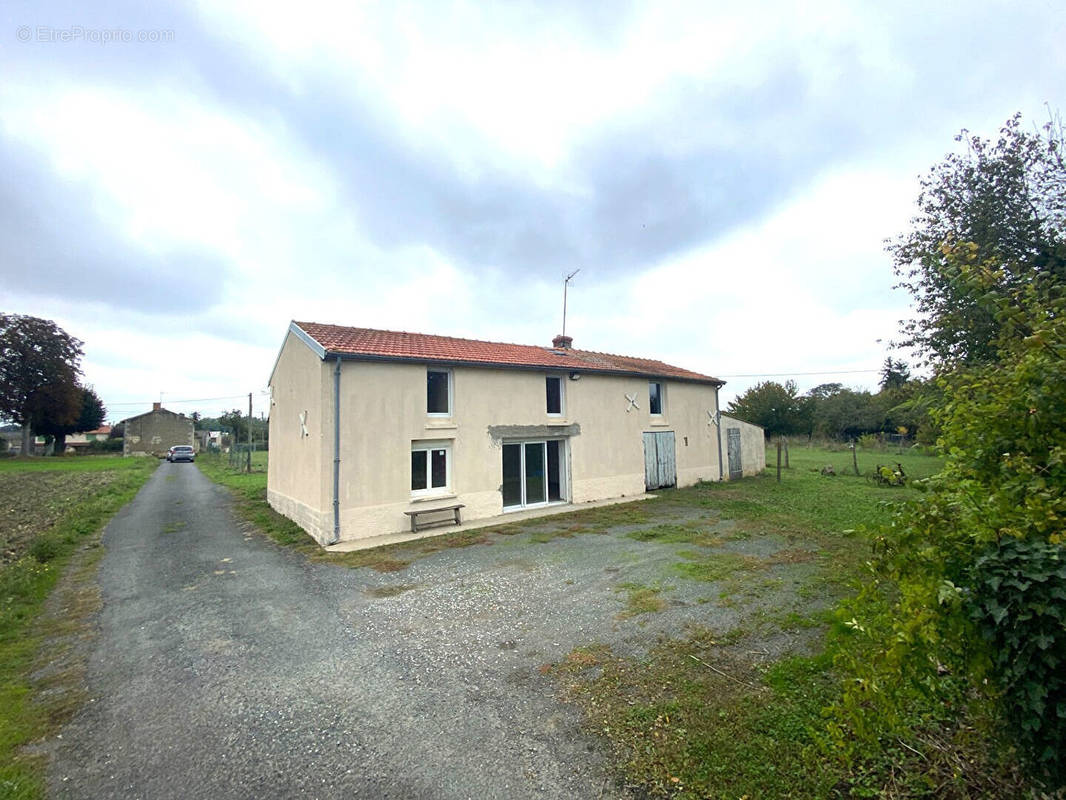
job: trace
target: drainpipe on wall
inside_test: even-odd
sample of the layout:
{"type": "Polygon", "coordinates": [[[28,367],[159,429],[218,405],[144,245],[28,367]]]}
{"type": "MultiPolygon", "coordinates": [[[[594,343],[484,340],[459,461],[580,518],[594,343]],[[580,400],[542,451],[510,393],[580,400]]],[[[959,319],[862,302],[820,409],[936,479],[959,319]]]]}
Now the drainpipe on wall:
{"type": "Polygon", "coordinates": [[[339,482],[340,475],[340,392],[341,358],[337,355],[334,372],[334,442],[333,481],[333,537],[329,544],[336,544],[340,538],[339,482]]]}
{"type": "Polygon", "coordinates": [[[716,404],[715,415],[715,423],[717,431],[718,454],[719,472],[719,482],[724,481],[721,428],[721,415],[719,399],[719,394],[720,386],[716,386],[715,391],[716,404]]]}

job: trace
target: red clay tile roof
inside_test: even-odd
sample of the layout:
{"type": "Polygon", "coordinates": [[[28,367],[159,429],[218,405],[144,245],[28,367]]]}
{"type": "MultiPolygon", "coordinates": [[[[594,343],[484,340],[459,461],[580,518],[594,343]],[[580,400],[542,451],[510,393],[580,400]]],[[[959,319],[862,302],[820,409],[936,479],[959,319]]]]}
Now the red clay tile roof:
{"type": "Polygon", "coordinates": [[[350,327],[307,322],[294,322],[298,327],[322,347],[328,354],[358,356],[385,360],[463,363],[491,366],[572,370],[673,378],[691,381],[722,384],[718,379],[653,360],[571,349],[563,351],[545,347],[491,342],[423,334],[350,327]]]}

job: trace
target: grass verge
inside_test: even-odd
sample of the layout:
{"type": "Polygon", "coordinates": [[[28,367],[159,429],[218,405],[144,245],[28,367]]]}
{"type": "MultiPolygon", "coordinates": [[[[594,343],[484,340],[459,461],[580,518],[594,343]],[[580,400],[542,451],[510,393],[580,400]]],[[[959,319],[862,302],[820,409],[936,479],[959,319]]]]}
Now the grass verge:
{"type": "Polygon", "coordinates": [[[831,691],[831,683],[818,660],[784,660],[765,675],[737,654],[741,649],[737,644],[721,646],[704,631],[685,640],[665,642],[653,650],[646,662],[618,657],[608,649],[582,648],[550,671],[561,681],[566,696],[583,708],[589,728],[606,736],[614,747],[616,761],[630,780],[636,780],[650,796],[687,798],[726,797],[828,797],[843,778],[842,770],[810,756],[817,731],[811,729],[831,691]]]}
{"type": "MultiPolygon", "coordinates": [[[[77,471],[78,466],[90,471],[109,470],[111,479],[90,498],[69,509],[47,529],[37,532],[27,554],[0,568],[0,796],[7,798],[38,798],[44,794],[43,758],[22,752],[24,746],[43,737],[71,715],[82,699],[76,691],[56,691],[62,686],[71,686],[71,667],[57,670],[37,683],[31,677],[49,637],[63,632],[53,624],[42,624],[41,612],[50,594],[83,547],[94,548],[107,519],[132,499],[157,465],[154,459],[81,458],[77,459],[14,459],[2,463],[4,472],[17,472],[16,466],[37,473],[51,470],[77,471]]],[[[97,558],[90,554],[76,560],[77,583],[83,584],[94,575],[97,558]]],[[[74,604],[88,613],[90,608],[79,603],[74,604]]]]}

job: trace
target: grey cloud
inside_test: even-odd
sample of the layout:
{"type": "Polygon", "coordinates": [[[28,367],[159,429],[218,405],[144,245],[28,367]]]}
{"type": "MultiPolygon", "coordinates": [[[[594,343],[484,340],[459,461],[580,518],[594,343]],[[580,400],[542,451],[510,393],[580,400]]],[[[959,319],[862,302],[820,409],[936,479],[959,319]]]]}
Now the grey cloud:
{"type": "Polygon", "coordinates": [[[0,216],[0,276],[9,291],[40,296],[74,297],[143,312],[168,311],[181,314],[181,307],[195,299],[198,309],[215,305],[227,272],[226,265],[214,254],[191,245],[174,251],[156,252],[126,239],[93,211],[98,200],[87,186],[59,179],[32,152],[0,137],[0,216]]]}
{"type": "MultiPolygon", "coordinates": [[[[592,133],[573,156],[568,179],[583,188],[580,196],[534,184],[501,168],[472,178],[435,152],[419,149],[395,134],[392,121],[369,95],[354,104],[348,99],[359,86],[359,76],[302,77],[299,92],[276,81],[255,54],[239,50],[226,30],[210,27],[192,13],[116,3],[89,9],[79,3],[57,3],[42,9],[26,4],[10,14],[12,24],[31,18],[59,24],[76,18],[86,24],[119,24],[128,28],[173,28],[176,39],[170,44],[100,47],[37,45],[11,50],[22,68],[40,69],[44,75],[144,86],[178,84],[250,119],[284,124],[295,141],[323,163],[344,189],[344,205],[372,241],[385,248],[425,242],[470,271],[497,269],[523,276],[577,266],[593,267],[603,275],[630,272],[768,215],[814,176],[844,161],[900,146],[938,126],[950,133],[989,102],[1004,102],[1006,118],[1017,85],[1030,85],[1044,67],[1054,69],[1053,28],[1037,15],[1005,27],[1001,9],[967,9],[963,37],[956,14],[946,13],[937,18],[900,13],[890,29],[870,34],[887,38],[899,59],[914,70],[915,84],[882,85],[878,69],[867,66],[852,47],[831,54],[835,69],[814,88],[801,71],[802,52],[778,48],[757,88],[680,79],[664,89],[653,109],[634,109],[631,116],[592,133]],[[1009,39],[1015,25],[1023,25],[1035,40],[1025,48],[991,45],[1009,39]],[[742,137],[725,145],[704,130],[741,130],[742,137]],[[978,69],[971,42],[982,45],[978,69]],[[676,148],[675,136],[691,144],[676,148]]],[[[32,256],[45,254],[56,276],[68,276],[89,261],[113,280],[130,282],[140,301],[161,302],[166,291],[144,277],[144,263],[88,215],[89,203],[41,173],[14,189],[8,181],[3,202],[25,217],[58,202],[63,224],[42,227],[37,216],[38,246],[21,250],[26,269],[32,256]],[[77,260],[47,236],[82,239],[77,260]],[[104,251],[117,247],[120,258],[107,258],[104,251]]],[[[611,37],[624,28],[624,14],[612,17],[605,3],[561,20],[582,35],[611,37]]],[[[163,276],[188,265],[191,256],[224,274],[225,268],[200,252],[166,258],[154,265],[163,276]]],[[[14,236],[23,225],[6,221],[5,236],[14,236]]]]}

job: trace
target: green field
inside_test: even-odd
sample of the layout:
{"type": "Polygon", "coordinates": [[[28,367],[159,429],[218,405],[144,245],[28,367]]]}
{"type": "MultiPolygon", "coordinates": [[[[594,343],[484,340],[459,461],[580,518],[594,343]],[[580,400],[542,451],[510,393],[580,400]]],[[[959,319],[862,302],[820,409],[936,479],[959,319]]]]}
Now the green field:
{"type": "Polygon", "coordinates": [[[143,469],[145,461],[155,464],[155,460],[150,458],[124,458],[120,455],[80,455],[82,456],[36,457],[28,458],[24,457],[6,458],[0,459],[0,474],[7,473],[69,472],[75,473],[94,472],[135,471],[143,469]]]}
{"type": "Polygon", "coordinates": [[[721,490],[715,497],[725,513],[736,514],[747,519],[775,518],[782,524],[820,531],[839,531],[878,523],[885,518],[882,501],[899,501],[916,495],[913,481],[929,477],[939,471],[943,463],[941,459],[924,455],[858,450],[856,454],[860,476],[855,477],[851,450],[835,451],[792,444],[789,451],[790,470],[782,468],[782,482],[776,482],[776,449],[767,447],[767,469],[764,474],[735,484],[718,484],[721,490]],[[910,484],[903,487],[878,486],[870,477],[878,465],[894,465],[898,462],[902,464],[910,484]],[[836,474],[832,477],[822,476],[821,469],[831,465],[836,474]]]}
{"type": "Polygon", "coordinates": [[[43,761],[20,752],[22,746],[48,734],[72,715],[84,699],[79,658],[64,642],[85,635],[83,627],[96,602],[95,566],[101,552],[98,536],[109,518],[131,500],[159,463],[154,459],[95,457],[8,459],[0,461],[0,497],[4,498],[5,513],[0,519],[0,543],[4,546],[0,566],[0,798],[34,798],[44,796],[43,761]],[[58,585],[63,613],[55,617],[43,612],[45,601],[58,585]],[[46,677],[30,678],[33,673],[47,665],[46,677]]]}

